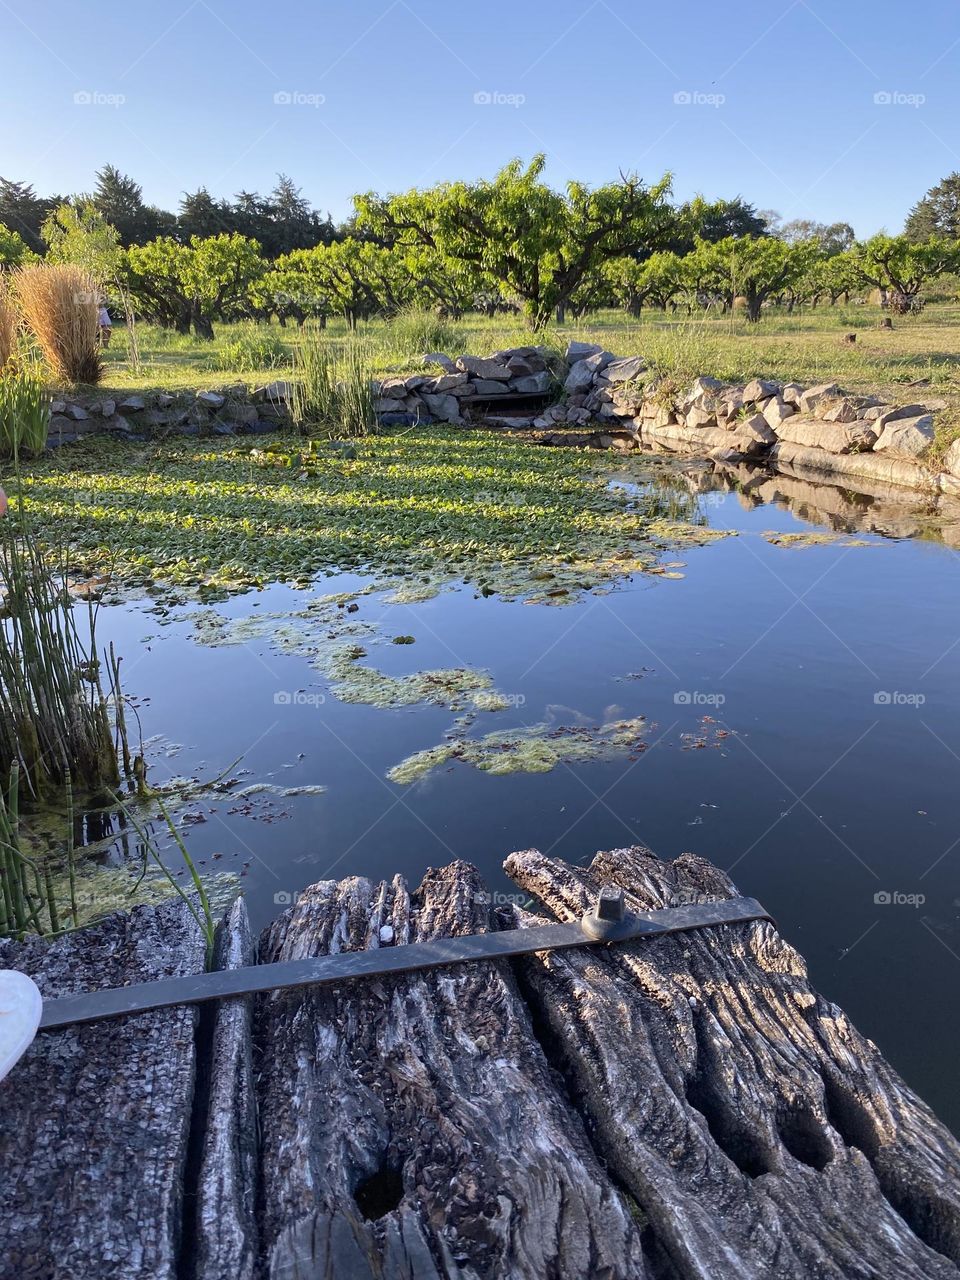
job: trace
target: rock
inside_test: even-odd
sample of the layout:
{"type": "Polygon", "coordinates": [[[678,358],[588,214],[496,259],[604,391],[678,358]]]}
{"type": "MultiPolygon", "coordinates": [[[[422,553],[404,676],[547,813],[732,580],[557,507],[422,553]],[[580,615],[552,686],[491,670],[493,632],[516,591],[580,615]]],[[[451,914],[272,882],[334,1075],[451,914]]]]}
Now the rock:
{"type": "Polygon", "coordinates": [[[157,397],[157,406],[162,409],[169,408],[175,403],[175,396],[169,393],[160,393],[157,397]]]}
{"type": "Polygon", "coordinates": [[[457,366],[454,361],[444,354],[440,353],[424,353],[421,358],[424,365],[434,364],[438,365],[448,373],[453,373],[457,372],[457,366]]]}
{"type": "Polygon", "coordinates": [[[842,397],[842,391],[836,383],[819,384],[819,385],[809,388],[801,393],[799,397],[799,408],[802,414],[813,414],[821,403],[826,400],[832,401],[842,397]]]}
{"type": "Polygon", "coordinates": [[[800,402],[800,398],[803,393],[804,389],[801,384],[794,382],[785,385],[782,389],[780,394],[784,400],[795,408],[799,408],[800,402]]]}
{"type": "Polygon", "coordinates": [[[53,400],[50,404],[50,410],[51,414],[60,415],[64,414],[66,407],[66,403],[62,400],[53,400]]]}
{"type": "Polygon", "coordinates": [[[462,421],[459,402],[455,396],[448,394],[440,394],[436,395],[424,394],[423,399],[431,415],[440,421],[459,425],[462,421]]]}
{"type": "Polygon", "coordinates": [[[892,411],[896,406],[881,404],[867,407],[859,415],[864,421],[873,422],[892,411]]]}
{"type": "Polygon", "coordinates": [[[116,403],[112,398],[99,402],[98,408],[100,415],[105,418],[112,417],[116,410],[116,403]]]}
{"type": "Polygon", "coordinates": [[[924,415],[928,412],[926,406],[922,404],[912,404],[903,406],[894,406],[878,416],[875,421],[877,431],[881,432],[887,423],[906,418],[911,418],[924,415]]]}
{"type": "Polygon", "coordinates": [[[744,437],[757,441],[765,445],[770,445],[776,442],[777,436],[762,413],[756,413],[737,422],[732,434],[737,439],[744,437]]]}
{"type": "Polygon", "coordinates": [[[465,355],[458,358],[456,362],[456,368],[471,375],[476,379],[508,381],[511,375],[508,366],[495,359],[465,355]]]}
{"type": "Polygon", "coordinates": [[[574,364],[584,359],[589,356],[602,352],[603,348],[598,344],[579,341],[570,341],[566,349],[565,358],[569,364],[574,364]]]}
{"type": "Polygon", "coordinates": [[[525,377],[518,377],[512,385],[517,392],[523,394],[545,394],[550,390],[554,382],[552,375],[547,371],[541,371],[525,377]]]}
{"type": "Polygon", "coordinates": [[[646,364],[640,356],[635,356],[619,359],[615,359],[609,362],[602,371],[602,376],[607,382],[620,384],[631,381],[640,376],[646,369],[646,364]]]}
{"type": "Polygon", "coordinates": [[[742,394],[744,403],[753,404],[778,395],[781,391],[780,384],[773,381],[764,380],[755,378],[744,386],[742,394]]]}
{"type": "Polygon", "coordinates": [[[215,410],[221,409],[225,403],[225,397],[217,392],[211,391],[202,391],[198,393],[196,398],[199,403],[215,410]]]}
{"type": "Polygon", "coordinates": [[[294,385],[291,381],[283,380],[276,380],[253,391],[253,399],[257,402],[271,402],[276,404],[293,402],[294,394],[294,385]]]}
{"type": "Polygon", "coordinates": [[[564,388],[569,392],[588,389],[591,385],[597,369],[590,364],[588,358],[584,358],[573,364],[564,383],[564,388]]]}
{"type": "Polygon", "coordinates": [[[716,412],[694,404],[683,417],[686,425],[693,428],[714,427],[718,426],[716,412]]]}
{"type": "Polygon", "coordinates": [[[510,388],[506,382],[492,379],[476,378],[472,383],[474,393],[478,396],[493,396],[509,394],[510,388]]]}
{"type": "Polygon", "coordinates": [[[767,401],[762,412],[767,423],[775,431],[789,417],[794,416],[795,412],[794,406],[786,401],[782,395],[776,395],[767,401]]]}
{"type": "Polygon", "coordinates": [[[404,412],[405,408],[405,401],[388,397],[381,397],[374,401],[374,409],[377,414],[404,412]]]}
{"type": "Polygon", "coordinates": [[[131,431],[131,426],[127,419],[119,414],[114,414],[108,419],[104,419],[102,426],[103,430],[111,432],[127,433],[131,431]]]}
{"type": "MultiPolygon", "coordinates": [[[[847,398],[843,398],[822,414],[823,421],[830,422],[850,423],[857,420],[859,416],[858,406],[847,398]]],[[[823,403],[819,407],[823,409],[823,403]]]]}
{"type": "MultiPolygon", "coordinates": [[[[461,372],[447,373],[431,379],[416,379],[418,389],[430,394],[439,394],[449,392],[468,383],[468,374],[461,372]]],[[[414,390],[409,386],[409,379],[405,385],[407,390],[414,390]]]]}
{"type": "Polygon", "coordinates": [[[873,426],[862,421],[846,424],[825,422],[818,418],[796,415],[786,419],[776,430],[777,439],[809,448],[818,448],[834,454],[846,454],[870,450],[877,438],[877,433],[873,426]]]}
{"type": "Polygon", "coordinates": [[[933,416],[928,413],[912,418],[895,419],[886,423],[873,447],[875,453],[886,452],[896,457],[911,458],[918,458],[934,440],[933,416]]]}
{"type": "Polygon", "coordinates": [[[83,421],[88,419],[89,415],[86,409],[77,404],[67,404],[65,410],[65,416],[69,419],[75,422],[83,421]]]}
{"type": "Polygon", "coordinates": [[[496,358],[504,360],[513,378],[529,376],[535,371],[528,358],[520,355],[498,352],[496,358]]]}
{"type": "Polygon", "coordinates": [[[946,451],[944,458],[944,467],[946,472],[955,477],[960,478],[960,437],[952,442],[946,451]]]}

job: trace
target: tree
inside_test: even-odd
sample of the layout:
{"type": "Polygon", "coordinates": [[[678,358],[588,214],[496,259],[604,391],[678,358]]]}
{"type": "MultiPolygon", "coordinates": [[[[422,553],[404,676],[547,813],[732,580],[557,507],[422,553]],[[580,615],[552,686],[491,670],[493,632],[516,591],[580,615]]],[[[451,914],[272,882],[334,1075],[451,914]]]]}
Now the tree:
{"type": "Polygon", "coordinates": [[[913,242],[905,236],[892,237],[880,234],[863,243],[857,244],[851,252],[851,262],[860,279],[880,290],[883,305],[901,313],[914,309],[919,291],[925,282],[942,274],[960,269],[960,240],[932,237],[923,242],[913,242]]]}
{"type": "Polygon", "coordinates": [[[663,310],[686,288],[681,256],[667,251],[653,254],[642,263],[632,258],[617,258],[605,265],[604,272],[610,284],[616,299],[632,317],[639,317],[643,306],[648,299],[663,310]]]}
{"type": "Polygon", "coordinates": [[[114,280],[120,272],[123,255],[118,230],[108,222],[91,201],[84,201],[76,204],[64,203],[57,207],[42,225],[42,236],[47,245],[47,259],[55,263],[69,263],[82,267],[101,284],[114,280]]]}
{"type": "Polygon", "coordinates": [[[823,252],[829,256],[849,250],[855,241],[855,234],[850,224],[842,222],[826,224],[809,219],[794,219],[779,226],[775,234],[789,244],[794,244],[815,239],[819,241],[823,252]]]}
{"type": "Polygon", "coordinates": [[[26,265],[34,256],[21,236],[16,232],[9,229],[5,225],[0,225],[0,271],[11,268],[26,265]]]}
{"type": "Polygon", "coordinates": [[[42,254],[44,249],[41,233],[42,223],[59,200],[46,200],[36,196],[32,185],[10,180],[0,177],[0,223],[20,237],[28,248],[35,253],[42,254]]]}
{"type": "Polygon", "coordinates": [[[95,174],[95,190],[89,201],[100,215],[118,231],[121,244],[126,247],[132,244],[142,244],[163,234],[169,234],[174,228],[175,220],[172,214],[143,204],[141,185],[108,163],[95,174]]]}
{"type": "Polygon", "coordinates": [[[770,298],[779,294],[801,278],[819,252],[817,242],[805,242],[792,246],[774,237],[735,238],[730,237],[713,244],[699,239],[690,266],[696,272],[698,289],[705,287],[720,296],[726,305],[731,305],[735,297],[740,296],[745,299],[747,319],[752,322],[759,321],[763,304],[770,298]]]}
{"type": "Polygon", "coordinates": [[[379,312],[392,313],[414,300],[418,281],[405,269],[400,254],[369,242],[350,238],[330,245],[295,251],[278,259],[269,279],[279,284],[279,292],[284,302],[290,301],[314,314],[342,313],[352,329],[358,322],[379,312]]]}
{"type": "Polygon", "coordinates": [[[252,292],[265,270],[257,242],[235,234],[203,238],[194,236],[188,245],[183,245],[169,237],[162,237],[143,246],[132,246],[126,253],[126,282],[135,300],[147,315],[161,324],[185,334],[192,327],[199,338],[213,339],[213,320],[238,318],[249,305],[252,292]]]}
{"type": "Polygon", "coordinates": [[[649,190],[633,174],[594,190],[572,181],[561,194],[540,181],[546,158],[538,154],[524,170],[519,159],[509,163],[492,181],[447,183],[381,199],[373,193],[355,198],[359,224],[402,245],[413,244],[427,247],[455,268],[470,267],[487,282],[518,299],[533,328],[541,330],[555,313],[560,319],[583,280],[612,258],[665,248],[675,225],[675,214],[667,203],[671,180],[667,176],[649,190]]]}
{"type": "Polygon", "coordinates": [[[927,241],[934,236],[956,239],[960,237],[960,172],[953,172],[926,193],[925,197],[918,202],[911,211],[905,224],[904,233],[909,240],[917,242],[927,241]]]}

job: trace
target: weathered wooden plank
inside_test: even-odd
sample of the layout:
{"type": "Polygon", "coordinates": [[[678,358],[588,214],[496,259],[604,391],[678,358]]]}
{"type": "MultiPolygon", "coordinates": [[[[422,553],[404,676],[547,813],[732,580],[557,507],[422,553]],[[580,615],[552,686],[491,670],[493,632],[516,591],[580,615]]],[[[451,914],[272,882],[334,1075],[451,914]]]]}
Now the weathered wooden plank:
{"type": "MultiPolygon", "coordinates": [[[[185,1007],[41,1034],[0,1087],[0,1276],[5,1280],[175,1280],[180,1240],[183,1188],[194,1088],[196,1011],[185,1007]]],[[[58,940],[0,941],[0,965],[28,972],[47,997],[203,970],[205,961],[204,941],[186,904],[178,901],[111,915],[90,928],[58,940]]]]}
{"type": "MultiPolygon", "coordinates": [[[[544,1058],[507,965],[499,962],[263,998],[256,1021],[262,1143],[262,1242],[266,1274],[277,1279],[497,1277],[568,1280],[647,1276],[636,1209],[618,1192],[596,1158],[577,1113],[544,1058]]],[[[267,931],[261,942],[261,960],[276,961],[489,929],[488,897],[474,868],[457,863],[429,874],[411,898],[401,877],[379,885],[357,878],[314,885],[267,931]]]]}
{"type": "MultiPolygon", "coordinates": [[[[196,1228],[189,1269],[197,1280],[253,1280],[258,1252],[256,1214],[258,1134],[252,1044],[252,996],[221,1001],[210,1016],[209,1037],[202,1036],[201,1070],[203,1078],[203,1124],[196,1192],[196,1228]]],[[[255,952],[244,902],[239,898],[218,930],[212,966],[218,969],[234,969],[255,963],[255,952]]]]}
{"type": "MultiPolygon", "coordinates": [[[[843,1278],[849,1280],[957,1280],[960,1255],[960,1146],[839,1009],[811,989],[804,961],[770,924],[752,922],[591,951],[547,954],[516,962],[524,989],[549,1032],[540,1036],[593,1127],[594,1141],[651,1225],[647,1243],[660,1245],[663,1276],[708,1280],[843,1278]]],[[[665,864],[640,847],[599,854],[586,871],[530,851],[513,854],[505,865],[510,876],[562,920],[580,916],[602,884],[620,885],[634,908],[653,908],[737,892],[726,875],[691,854],[665,864]]]]}

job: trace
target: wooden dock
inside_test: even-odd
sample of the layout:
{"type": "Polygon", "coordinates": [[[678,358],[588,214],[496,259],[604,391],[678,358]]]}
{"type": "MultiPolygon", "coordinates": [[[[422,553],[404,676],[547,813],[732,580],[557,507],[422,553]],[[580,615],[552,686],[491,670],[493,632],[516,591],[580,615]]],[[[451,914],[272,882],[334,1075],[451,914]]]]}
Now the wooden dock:
{"type": "MultiPolygon", "coordinates": [[[[226,1001],[203,1011],[181,1007],[42,1034],[0,1088],[0,1277],[4,1280],[461,1280],[820,1280],[956,1280],[960,1275],[960,1145],[838,1008],[810,988],[803,960],[769,922],[751,922],[632,942],[226,1001]]],[[[634,910],[735,894],[727,876],[691,854],[668,863],[633,847],[599,854],[586,870],[530,851],[511,855],[506,871],[545,915],[492,906],[477,871],[463,862],[429,872],[414,893],[399,876],[380,885],[358,877],[316,884],[263,933],[257,952],[264,963],[376,946],[435,938],[581,917],[603,885],[620,886],[634,910]]],[[[186,906],[173,902],[117,915],[59,942],[0,942],[0,965],[30,972],[47,997],[202,970],[204,944],[186,906]]],[[[241,902],[219,932],[217,966],[250,964],[254,951],[241,902]]]]}

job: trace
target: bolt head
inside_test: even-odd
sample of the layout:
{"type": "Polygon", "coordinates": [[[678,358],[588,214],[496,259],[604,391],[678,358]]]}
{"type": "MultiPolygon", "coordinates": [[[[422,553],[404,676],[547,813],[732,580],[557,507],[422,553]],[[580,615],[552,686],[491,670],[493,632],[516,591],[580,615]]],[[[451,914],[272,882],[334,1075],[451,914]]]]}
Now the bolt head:
{"type": "Polygon", "coordinates": [[[623,890],[609,886],[601,889],[597,899],[596,910],[595,914],[598,919],[619,922],[625,918],[625,903],[623,890]]]}

